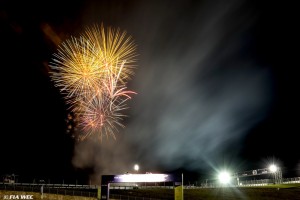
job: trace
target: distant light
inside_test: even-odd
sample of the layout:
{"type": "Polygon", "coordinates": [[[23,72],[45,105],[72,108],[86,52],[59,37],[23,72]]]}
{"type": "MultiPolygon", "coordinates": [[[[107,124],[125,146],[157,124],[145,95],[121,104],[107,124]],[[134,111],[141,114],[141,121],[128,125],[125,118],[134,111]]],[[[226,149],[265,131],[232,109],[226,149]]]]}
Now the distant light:
{"type": "Polygon", "coordinates": [[[134,165],[134,170],[137,171],[139,170],[139,165],[137,164],[134,165]]]}
{"type": "Polygon", "coordinates": [[[269,169],[271,173],[275,173],[278,169],[276,165],[273,164],[269,166],[269,169]]]}
{"type": "Polygon", "coordinates": [[[224,184],[228,184],[230,181],[231,177],[229,173],[225,171],[221,172],[218,177],[218,178],[220,182],[220,183],[224,184]]]}

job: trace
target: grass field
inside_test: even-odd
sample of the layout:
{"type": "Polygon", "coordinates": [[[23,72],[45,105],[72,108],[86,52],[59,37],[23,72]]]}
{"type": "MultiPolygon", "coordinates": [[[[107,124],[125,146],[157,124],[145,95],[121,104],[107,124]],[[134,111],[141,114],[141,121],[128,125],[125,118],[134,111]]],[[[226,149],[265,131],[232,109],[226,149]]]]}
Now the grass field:
{"type": "MultiPolygon", "coordinates": [[[[236,188],[232,187],[224,188],[188,189],[184,190],[184,199],[187,200],[300,200],[300,184],[283,184],[281,185],[273,185],[261,187],[244,187],[236,188]]],[[[162,189],[160,188],[152,189],[147,189],[120,190],[111,190],[110,192],[111,194],[134,197],[144,197],[156,199],[161,199],[170,200],[174,199],[174,189],[162,189]]],[[[96,200],[96,198],[63,195],[49,194],[44,194],[43,200],[96,200]]],[[[10,191],[0,191],[0,200],[5,199],[6,195],[25,195],[23,194],[33,195],[33,199],[38,200],[42,199],[40,194],[32,192],[10,191]]]]}
{"type": "MultiPolygon", "coordinates": [[[[275,185],[260,187],[242,187],[238,188],[232,187],[224,188],[220,188],[192,189],[184,190],[184,199],[187,200],[249,200],[300,200],[300,184],[283,184],[281,185],[275,185]]],[[[134,190],[115,190],[111,191],[111,194],[127,195],[139,197],[146,197],[169,200],[174,199],[174,190],[168,189],[136,189],[134,190]]]]}

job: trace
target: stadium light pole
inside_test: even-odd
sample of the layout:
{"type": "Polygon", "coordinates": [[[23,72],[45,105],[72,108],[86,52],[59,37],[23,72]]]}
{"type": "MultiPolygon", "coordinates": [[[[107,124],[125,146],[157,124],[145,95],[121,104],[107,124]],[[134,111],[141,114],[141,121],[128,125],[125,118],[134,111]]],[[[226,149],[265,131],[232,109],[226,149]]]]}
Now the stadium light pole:
{"type": "Polygon", "coordinates": [[[15,174],[12,174],[14,183],[15,183],[15,174]]]}
{"type": "Polygon", "coordinates": [[[184,188],[183,177],[183,172],[182,175],[182,187],[181,196],[182,200],[184,199],[183,188],[184,188]]]}
{"type": "Polygon", "coordinates": [[[274,180],[274,184],[279,183],[281,183],[282,179],[282,173],[280,168],[274,164],[272,164],[269,166],[269,170],[272,175],[273,175],[274,180]]]}

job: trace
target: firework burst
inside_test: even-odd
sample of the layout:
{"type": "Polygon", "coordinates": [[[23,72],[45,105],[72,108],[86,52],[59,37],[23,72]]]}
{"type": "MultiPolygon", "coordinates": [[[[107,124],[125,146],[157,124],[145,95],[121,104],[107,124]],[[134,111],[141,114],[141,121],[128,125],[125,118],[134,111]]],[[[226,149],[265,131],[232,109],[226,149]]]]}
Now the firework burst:
{"type": "Polygon", "coordinates": [[[76,125],[80,131],[79,138],[82,140],[92,135],[97,134],[100,139],[104,136],[111,136],[115,139],[115,132],[118,132],[118,128],[125,126],[121,123],[125,115],[121,112],[127,108],[126,102],[134,92],[127,90],[126,84],[132,75],[136,56],[135,51],[136,47],[130,37],[126,37],[126,32],[121,32],[119,29],[115,30],[111,28],[105,30],[103,25],[100,28],[96,26],[89,28],[78,38],[73,37],[69,40],[62,43],[50,64],[51,72],[51,78],[64,96],[71,112],[76,114],[76,125]]]}
{"type": "Polygon", "coordinates": [[[104,66],[109,66],[110,73],[115,73],[116,75],[119,71],[119,68],[125,60],[126,65],[122,71],[120,78],[119,76],[119,81],[124,81],[129,79],[133,73],[134,64],[136,60],[135,59],[136,55],[135,53],[136,47],[133,42],[130,36],[126,37],[126,32],[122,32],[118,29],[108,28],[106,31],[102,23],[101,27],[95,26],[91,28],[87,28],[82,36],[87,40],[92,42],[96,46],[96,50],[97,56],[103,60],[104,66]]]}
{"type": "Polygon", "coordinates": [[[54,54],[54,58],[50,66],[53,70],[51,73],[52,80],[55,82],[55,86],[59,87],[61,92],[64,93],[66,98],[75,98],[92,93],[100,86],[100,81],[106,72],[98,66],[101,64],[101,60],[94,54],[95,49],[93,44],[83,38],[77,39],[78,38],[73,38],[64,42],[59,48],[57,54],[54,54]]]}

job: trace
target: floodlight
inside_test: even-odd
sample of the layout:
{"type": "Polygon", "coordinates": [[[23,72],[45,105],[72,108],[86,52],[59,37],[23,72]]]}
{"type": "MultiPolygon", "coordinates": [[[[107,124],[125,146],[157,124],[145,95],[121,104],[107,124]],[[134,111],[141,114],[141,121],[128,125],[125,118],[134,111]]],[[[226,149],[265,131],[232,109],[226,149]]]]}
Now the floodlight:
{"type": "Polygon", "coordinates": [[[278,169],[276,165],[273,164],[269,166],[269,169],[271,173],[275,173],[278,169]]]}
{"type": "Polygon", "coordinates": [[[220,182],[220,183],[225,184],[229,183],[231,178],[230,174],[228,172],[224,171],[222,172],[220,172],[220,173],[218,177],[218,178],[220,182]]]}

